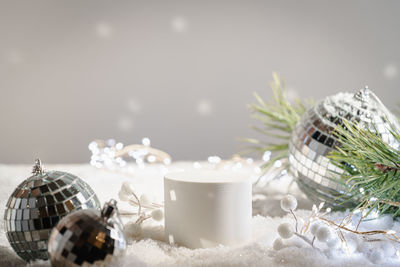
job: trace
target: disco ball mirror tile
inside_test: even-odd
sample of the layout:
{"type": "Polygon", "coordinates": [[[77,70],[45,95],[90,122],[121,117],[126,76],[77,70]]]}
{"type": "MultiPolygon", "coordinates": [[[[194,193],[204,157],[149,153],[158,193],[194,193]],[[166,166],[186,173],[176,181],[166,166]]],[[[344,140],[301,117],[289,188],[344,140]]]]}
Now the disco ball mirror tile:
{"type": "Polygon", "coordinates": [[[123,254],[126,248],[126,242],[120,225],[113,219],[106,220],[100,216],[100,211],[88,209],[74,212],[62,219],[58,225],[54,229],[49,240],[49,249],[50,259],[53,266],[63,266],[67,267],[78,266],[105,266],[111,263],[114,257],[123,254]]]}
{"type": "Polygon", "coordinates": [[[47,246],[50,233],[52,229],[59,221],[63,217],[75,210],[91,208],[100,208],[99,200],[89,185],[75,175],[59,171],[50,171],[32,175],[18,186],[8,200],[4,216],[4,221],[7,237],[11,246],[18,255],[23,259],[27,261],[38,259],[48,260],[47,246]]]}
{"type": "MultiPolygon", "coordinates": [[[[396,118],[387,110],[376,96],[368,89],[362,89],[357,94],[345,93],[340,93],[320,101],[313,107],[309,109],[297,125],[292,134],[289,146],[289,156],[290,170],[296,179],[300,189],[314,202],[324,202],[333,207],[341,208],[352,207],[352,203],[343,204],[343,196],[345,196],[348,186],[340,178],[341,173],[344,173],[342,169],[332,164],[328,158],[328,154],[341,144],[334,134],[334,129],[339,125],[343,126],[343,120],[346,120],[359,123],[362,126],[374,130],[372,124],[376,126],[377,133],[382,137],[384,141],[394,147],[399,146],[390,132],[390,124],[399,129],[400,127],[396,118]]],[[[355,199],[354,204],[358,204],[355,199]]]]}

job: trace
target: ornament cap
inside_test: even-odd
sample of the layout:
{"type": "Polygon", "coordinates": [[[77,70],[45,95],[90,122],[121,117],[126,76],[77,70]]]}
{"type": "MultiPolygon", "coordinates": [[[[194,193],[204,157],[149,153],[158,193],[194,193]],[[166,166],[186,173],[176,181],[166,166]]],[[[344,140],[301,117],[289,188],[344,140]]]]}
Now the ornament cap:
{"type": "Polygon", "coordinates": [[[356,93],[355,94],[354,96],[355,98],[364,102],[368,100],[370,95],[371,91],[368,86],[369,85],[365,85],[365,87],[361,89],[356,93]]]}
{"type": "Polygon", "coordinates": [[[41,174],[43,174],[45,171],[42,163],[40,159],[38,157],[35,161],[35,164],[32,169],[32,174],[36,175],[41,174]]]}
{"type": "Polygon", "coordinates": [[[110,218],[114,215],[117,210],[117,201],[114,199],[112,199],[110,200],[104,204],[104,205],[101,212],[101,217],[105,219],[109,219],[110,218]]]}

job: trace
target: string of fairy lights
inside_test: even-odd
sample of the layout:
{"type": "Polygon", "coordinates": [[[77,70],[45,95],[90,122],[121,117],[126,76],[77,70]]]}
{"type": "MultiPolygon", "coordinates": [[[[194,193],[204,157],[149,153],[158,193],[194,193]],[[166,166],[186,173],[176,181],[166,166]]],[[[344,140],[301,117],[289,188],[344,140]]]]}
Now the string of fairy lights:
{"type": "MultiPolygon", "coordinates": [[[[125,172],[134,172],[136,167],[140,169],[144,169],[148,166],[157,164],[161,169],[167,171],[172,162],[172,157],[167,153],[159,149],[152,147],[150,139],[148,137],[144,137],[139,144],[127,145],[126,147],[123,143],[118,142],[114,139],[102,140],[95,140],[90,143],[88,147],[92,154],[90,160],[90,164],[97,168],[103,168],[114,171],[118,170],[125,172]]],[[[209,156],[205,163],[200,161],[193,161],[193,169],[207,168],[222,169],[236,171],[251,168],[254,175],[261,177],[263,173],[261,168],[258,166],[254,166],[254,159],[250,157],[245,158],[235,154],[229,159],[222,159],[221,157],[214,155],[209,156]]],[[[271,151],[266,151],[261,159],[265,163],[271,160],[271,151]]],[[[278,159],[273,166],[278,169],[282,167],[282,162],[278,159]]],[[[286,174],[286,170],[282,170],[282,175],[286,174]]]]}

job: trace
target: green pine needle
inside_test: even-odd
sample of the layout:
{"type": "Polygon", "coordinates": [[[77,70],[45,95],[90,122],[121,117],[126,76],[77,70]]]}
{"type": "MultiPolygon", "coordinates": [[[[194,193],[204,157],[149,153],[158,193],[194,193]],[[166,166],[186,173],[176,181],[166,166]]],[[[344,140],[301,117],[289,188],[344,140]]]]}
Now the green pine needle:
{"type": "MultiPolygon", "coordinates": [[[[345,170],[341,176],[349,186],[348,197],[348,201],[353,201],[358,200],[359,204],[358,207],[368,205],[372,209],[376,208],[381,213],[391,213],[398,215],[398,209],[396,202],[400,202],[400,151],[392,147],[384,141],[380,136],[376,134],[376,129],[365,129],[348,121],[344,121],[344,127],[338,127],[336,131],[341,143],[341,147],[331,153],[330,158],[334,164],[345,170]]],[[[396,141],[400,143],[400,133],[391,125],[392,134],[396,141]]]]}
{"type": "Polygon", "coordinates": [[[275,152],[270,161],[263,165],[264,169],[272,165],[274,161],[288,157],[288,150],[290,137],[297,123],[306,111],[313,103],[313,101],[301,101],[298,97],[293,104],[287,98],[284,82],[275,71],[273,74],[273,80],[270,84],[273,94],[273,102],[267,104],[257,93],[253,94],[258,102],[249,106],[252,113],[252,117],[258,120],[262,123],[262,127],[251,126],[254,130],[275,140],[279,143],[268,143],[252,138],[246,138],[242,140],[253,145],[245,152],[257,152],[261,154],[267,151],[275,152]]]}

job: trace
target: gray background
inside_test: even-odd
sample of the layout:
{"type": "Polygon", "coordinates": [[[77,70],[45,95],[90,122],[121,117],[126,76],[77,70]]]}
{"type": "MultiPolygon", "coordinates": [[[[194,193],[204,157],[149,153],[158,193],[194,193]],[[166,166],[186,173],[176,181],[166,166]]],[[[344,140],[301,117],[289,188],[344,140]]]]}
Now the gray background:
{"type": "Polygon", "coordinates": [[[46,162],[56,163],[88,162],[90,156],[87,146],[92,139],[112,137],[124,143],[138,143],[144,137],[150,137],[153,145],[168,152],[176,159],[204,159],[211,154],[228,157],[242,148],[236,138],[255,135],[248,127],[252,123],[246,105],[254,101],[252,93],[257,91],[267,100],[271,94],[268,86],[272,71],[278,71],[286,80],[290,97],[295,95],[319,98],[345,90],[355,91],[367,83],[391,109],[399,102],[400,32],[400,1],[165,1],[0,1],[0,163],[30,163],[37,154],[46,162]]]}

